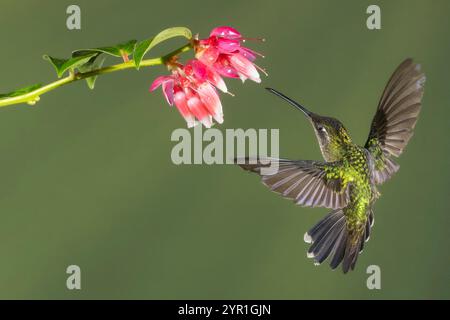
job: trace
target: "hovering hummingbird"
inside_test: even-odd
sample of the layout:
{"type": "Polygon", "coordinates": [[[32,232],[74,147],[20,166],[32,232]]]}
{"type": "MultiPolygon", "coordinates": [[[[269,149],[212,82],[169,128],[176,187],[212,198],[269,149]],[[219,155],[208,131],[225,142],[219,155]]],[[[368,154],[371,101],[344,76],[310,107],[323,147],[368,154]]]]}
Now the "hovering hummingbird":
{"type": "Polygon", "coordinates": [[[420,112],[425,80],[425,76],[420,70],[420,65],[414,63],[410,58],[399,65],[389,80],[382,95],[372,122],[368,139],[363,147],[353,143],[349,133],[341,122],[334,118],[315,114],[275,89],[266,89],[285,100],[303,113],[312,125],[325,161],[248,158],[234,159],[244,169],[261,175],[263,184],[288,199],[293,199],[296,204],[311,207],[325,207],[333,210],[308,231],[304,236],[304,242],[311,244],[306,256],[313,259],[316,265],[320,264],[329,257],[331,269],[335,269],[341,264],[344,273],[354,269],[358,257],[369,238],[374,221],[373,205],[379,196],[377,186],[389,179],[400,169],[392,158],[400,156],[411,137],[420,112]],[[275,165],[278,169],[277,173],[260,169],[275,165]]]}

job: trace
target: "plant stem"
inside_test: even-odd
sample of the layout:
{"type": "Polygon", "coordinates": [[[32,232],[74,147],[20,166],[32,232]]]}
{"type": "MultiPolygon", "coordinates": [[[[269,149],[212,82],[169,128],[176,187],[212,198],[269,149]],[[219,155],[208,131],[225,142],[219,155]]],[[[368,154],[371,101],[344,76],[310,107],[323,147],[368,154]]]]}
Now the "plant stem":
{"type": "MultiPolygon", "coordinates": [[[[0,107],[23,103],[34,104],[39,100],[41,95],[60,87],[74,82],[92,77],[127,69],[135,68],[134,60],[130,60],[130,61],[110,66],[109,66],[83,73],[78,72],[76,73],[70,72],[68,76],[25,94],[8,98],[0,99],[0,107]]],[[[193,46],[189,43],[175,50],[164,56],[150,59],[142,60],[140,67],[148,67],[163,64],[175,56],[184,52],[189,51],[193,46]]]]}

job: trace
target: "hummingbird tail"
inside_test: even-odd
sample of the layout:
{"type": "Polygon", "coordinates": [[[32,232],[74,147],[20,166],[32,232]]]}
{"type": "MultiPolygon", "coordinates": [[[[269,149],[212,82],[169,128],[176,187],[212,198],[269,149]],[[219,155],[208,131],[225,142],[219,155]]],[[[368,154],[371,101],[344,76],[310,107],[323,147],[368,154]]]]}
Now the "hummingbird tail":
{"type": "Polygon", "coordinates": [[[311,244],[307,254],[308,258],[314,258],[314,265],[319,265],[330,256],[330,268],[335,269],[342,263],[343,272],[346,273],[350,270],[354,270],[358,255],[362,252],[365,242],[369,241],[370,231],[373,224],[373,211],[369,212],[367,221],[364,228],[358,231],[352,231],[347,228],[346,218],[342,208],[333,211],[326,216],[307,232],[304,236],[304,241],[311,244]]]}

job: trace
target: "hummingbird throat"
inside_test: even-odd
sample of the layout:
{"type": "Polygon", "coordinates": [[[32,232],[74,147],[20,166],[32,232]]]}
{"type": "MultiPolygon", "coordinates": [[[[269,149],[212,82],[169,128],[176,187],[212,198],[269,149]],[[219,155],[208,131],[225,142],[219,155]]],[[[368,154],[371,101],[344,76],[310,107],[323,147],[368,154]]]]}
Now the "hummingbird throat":
{"type": "Polygon", "coordinates": [[[342,126],[335,128],[332,126],[318,126],[314,124],[314,121],[312,121],[317,139],[318,140],[321,152],[325,160],[329,162],[337,161],[343,158],[347,153],[349,148],[352,144],[352,141],[345,128],[342,126]]]}

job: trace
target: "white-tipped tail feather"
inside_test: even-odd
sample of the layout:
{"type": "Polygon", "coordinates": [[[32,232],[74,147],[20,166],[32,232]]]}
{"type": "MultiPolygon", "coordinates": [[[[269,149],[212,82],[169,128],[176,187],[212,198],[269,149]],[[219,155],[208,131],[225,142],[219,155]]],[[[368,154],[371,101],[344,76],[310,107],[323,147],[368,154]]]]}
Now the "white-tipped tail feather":
{"type": "Polygon", "coordinates": [[[309,235],[307,231],[304,235],[304,241],[309,244],[312,243],[312,239],[310,235],[309,235]]]}

